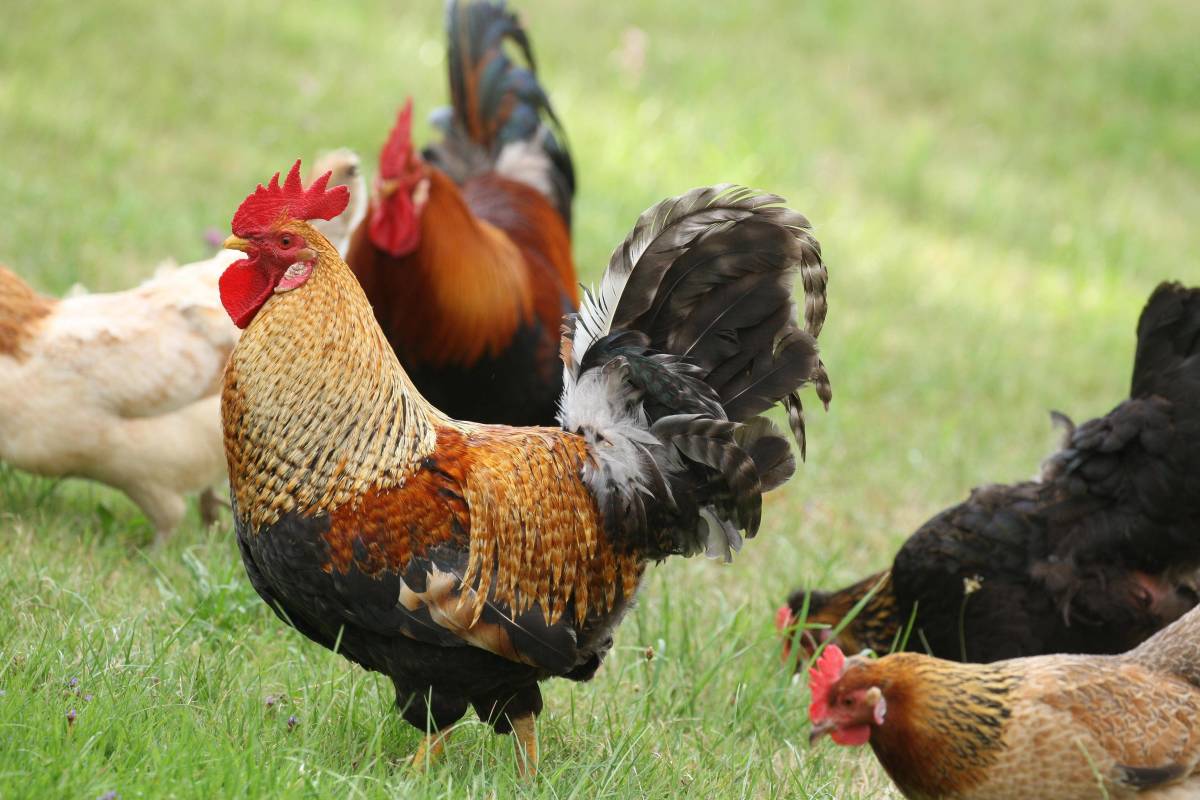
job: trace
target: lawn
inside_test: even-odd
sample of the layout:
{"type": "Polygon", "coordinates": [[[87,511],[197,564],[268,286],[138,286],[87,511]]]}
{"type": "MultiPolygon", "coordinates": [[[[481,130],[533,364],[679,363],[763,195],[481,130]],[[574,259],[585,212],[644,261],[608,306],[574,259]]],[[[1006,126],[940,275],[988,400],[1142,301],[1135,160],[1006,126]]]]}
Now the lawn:
{"type": "MultiPolygon", "coordinates": [[[[790,0],[731,3],[521,0],[545,80],[567,128],[581,182],[575,210],[577,263],[591,282],[643,207],[696,185],[730,180],[776,191],[812,219],[831,271],[830,314],[821,341],[836,395],[827,415],[810,395],[809,462],[766,506],[763,529],[731,566],[675,559],[653,569],[607,663],[592,684],[550,683],[541,723],[543,775],[528,785],[517,781],[511,743],[472,721],[462,725],[443,764],[419,776],[402,763],[419,738],[391,709],[391,686],[283,628],[248,585],[229,527],[203,532],[195,512],[169,546],[148,549],[149,525],[123,496],[90,484],[36,480],[0,467],[0,798],[415,797],[882,797],[889,786],[868,752],[807,746],[807,692],[780,669],[771,613],[795,584],[831,586],[884,566],[907,532],[979,483],[1028,477],[1055,440],[1046,413],[1054,407],[1082,419],[1108,410],[1126,392],[1136,316],[1154,284],[1168,277],[1200,282],[1200,6],[1190,0],[1014,2],[790,0]]],[[[373,161],[398,105],[411,93],[421,116],[446,98],[440,4],[436,2],[193,2],[14,0],[0,29],[0,259],[47,292],[126,288],[166,260],[205,256],[205,229],[222,229],[254,183],[323,148],[348,144],[373,161]]]]}

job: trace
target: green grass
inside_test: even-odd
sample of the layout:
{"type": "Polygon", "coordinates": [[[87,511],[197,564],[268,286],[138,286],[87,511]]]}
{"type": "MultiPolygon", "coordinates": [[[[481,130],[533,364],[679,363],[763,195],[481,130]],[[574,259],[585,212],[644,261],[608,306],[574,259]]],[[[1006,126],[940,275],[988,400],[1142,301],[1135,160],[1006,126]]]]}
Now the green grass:
{"type": "MultiPolygon", "coordinates": [[[[1046,411],[1056,407],[1083,419],[1111,407],[1126,389],[1137,312],[1160,278],[1199,280],[1200,225],[1200,6],[1186,0],[956,3],[946,0],[703,3],[522,1],[545,78],[568,129],[581,179],[576,231],[579,268],[592,280],[638,213],[655,200],[700,184],[727,179],[777,191],[812,218],[831,270],[830,315],[822,340],[836,395],[829,415],[811,412],[809,462],[789,487],[769,500],[763,530],[731,567],[679,559],[653,569],[606,665],[592,684],[549,683],[542,723],[544,775],[533,785],[518,784],[510,742],[469,721],[455,737],[446,763],[419,777],[401,764],[419,737],[392,712],[390,686],[280,626],[248,585],[229,530],[203,534],[194,516],[169,547],[144,550],[149,528],[131,503],[102,487],[0,474],[0,797],[93,798],[112,790],[124,797],[677,797],[882,797],[887,782],[868,753],[807,746],[806,693],[779,668],[770,612],[796,583],[832,585],[885,565],[908,531],[978,483],[1027,477],[1053,442],[1046,411]],[[622,32],[635,25],[647,35],[643,70],[622,66],[622,32]]],[[[437,3],[356,3],[352,14],[318,2],[76,3],[15,0],[0,31],[0,258],[48,293],[80,281],[96,291],[129,286],[164,259],[204,256],[203,229],[226,228],[233,209],[254,183],[325,146],[352,145],[373,160],[400,101],[412,93],[421,115],[445,99],[440,8],[437,3]]]]}

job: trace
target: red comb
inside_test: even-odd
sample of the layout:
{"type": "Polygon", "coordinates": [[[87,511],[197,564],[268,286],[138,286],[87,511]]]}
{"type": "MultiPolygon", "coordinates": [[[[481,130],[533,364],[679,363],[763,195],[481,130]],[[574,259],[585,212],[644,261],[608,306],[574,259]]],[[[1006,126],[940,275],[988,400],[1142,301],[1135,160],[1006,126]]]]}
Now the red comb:
{"type": "Polygon", "coordinates": [[[380,155],[379,176],[385,180],[398,180],[404,177],[408,170],[413,155],[412,150],[411,125],[413,103],[410,96],[406,101],[399,113],[395,124],[380,155]]]}
{"type": "Polygon", "coordinates": [[[305,189],[299,175],[301,161],[297,160],[288,174],[282,187],[279,183],[279,173],[275,174],[267,186],[260,185],[240,205],[232,219],[232,229],[235,235],[244,236],[271,226],[282,218],[301,220],[318,219],[331,220],[345,209],[349,201],[349,189],[345,186],[336,186],[332,189],[326,189],[331,173],[327,172],[305,189]]]}
{"type": "Polygon", "coordinates": [[[782,655],[782,660],[785,664],[790,660],[792,645],[792,633],[786,629],[792,624],[793,619],[791,609],[786,603],[778,609],[775,616],[775,626],[777,630],[784,635],[784,639],[782,655]]]}
{"type": "Polygon", "coordinates": [[[828,704],[830,692],[833,686],[840,679],[846,659],[843,653],[837,645],[829,645],[825,649],[814,667],[810,668],[810,686],[811,702],[809,711],[810,719],[815,722],[823,720],[828,714],[828,704]]]}
{"type": "Polygon", "coordinates": [[[792,612],[790,607],[785,604],[778,609],[775,616],[775,626],[778,632],[784,632],[788,626],[792,623],[792,612]]]}

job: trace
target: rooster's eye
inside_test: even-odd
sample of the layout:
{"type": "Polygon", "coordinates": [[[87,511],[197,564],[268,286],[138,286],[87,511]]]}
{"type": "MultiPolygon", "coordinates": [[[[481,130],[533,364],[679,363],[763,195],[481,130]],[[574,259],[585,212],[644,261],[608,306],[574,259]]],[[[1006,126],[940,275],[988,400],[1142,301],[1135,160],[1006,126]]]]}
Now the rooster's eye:
{"type": "Polygon", "coordinates": [[[280,241],[282,246],[287,247],[291,245],[291,236],[284,235],[280,241]]]}

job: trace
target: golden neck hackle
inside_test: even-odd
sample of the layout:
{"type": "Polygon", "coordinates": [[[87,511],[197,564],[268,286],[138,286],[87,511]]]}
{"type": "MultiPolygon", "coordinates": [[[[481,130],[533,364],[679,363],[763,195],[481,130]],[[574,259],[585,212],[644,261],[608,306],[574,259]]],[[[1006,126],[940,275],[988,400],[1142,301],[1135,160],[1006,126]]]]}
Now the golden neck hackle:
{"type": "Polygon", "coordinates": [[[231,481],[240,514],[256,529],[276,522],[282,513],[328,511],[364,495],[368,488],[385,488],[399,484],[435,446],[434,420],[441,418],[416,391],[375,322],[369,305],[355,277],[324,238],[305,224],[304,235],[319,257],[309,281],[294,290],[271,296],[242,335],[227,368],[222,410],[231,481]]]}

